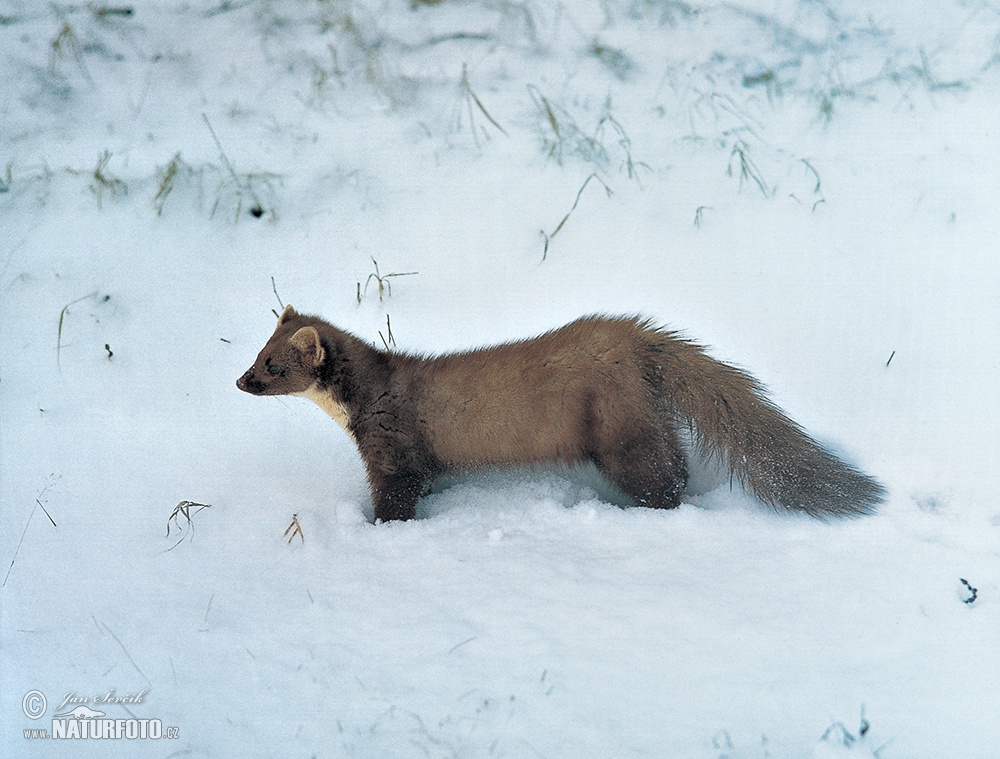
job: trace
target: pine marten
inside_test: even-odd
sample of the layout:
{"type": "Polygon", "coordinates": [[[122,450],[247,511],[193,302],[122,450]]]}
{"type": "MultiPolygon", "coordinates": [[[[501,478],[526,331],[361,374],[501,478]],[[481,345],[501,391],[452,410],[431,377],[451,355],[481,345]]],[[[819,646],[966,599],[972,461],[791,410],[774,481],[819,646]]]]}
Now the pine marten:
{"type": "Polygon", "coordinates": [[[588,316],[534,338],[430,358],[380,350],[316,317],[301,315],[288,305],[280,316],[276,330],[249,370],[237,381],[237,388],[255,395],[295,395],[313,400],[346,430],[356,443],[368,474],[376,521],[413,519],[418,499],[440,475],[492,468],[554,463],[591,463],[638,505],[672,509],[682,501],[693,455],[716,462],[765,504],[816,515],[869,513],[884,498],[883,486],[822,447],[768,399],[762,386],[746,372],[709,357],[701,346],[637,317],[588,316]]]}

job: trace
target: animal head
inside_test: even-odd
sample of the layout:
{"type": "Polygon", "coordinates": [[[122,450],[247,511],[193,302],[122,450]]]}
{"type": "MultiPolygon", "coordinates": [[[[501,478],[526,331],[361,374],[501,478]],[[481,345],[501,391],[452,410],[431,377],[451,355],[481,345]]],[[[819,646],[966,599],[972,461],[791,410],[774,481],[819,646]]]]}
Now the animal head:
{"type": "Polygon", "coordinates": [[[239,389],[255,395],[287,395],[306,392],[317,381],[318,369],[325,359],[325,350],[316,327],[311,324],[312,319],[299,315],[290,304],[283,311],[273,334],[259,354],[255,362],[236,383],[239,389]]]}

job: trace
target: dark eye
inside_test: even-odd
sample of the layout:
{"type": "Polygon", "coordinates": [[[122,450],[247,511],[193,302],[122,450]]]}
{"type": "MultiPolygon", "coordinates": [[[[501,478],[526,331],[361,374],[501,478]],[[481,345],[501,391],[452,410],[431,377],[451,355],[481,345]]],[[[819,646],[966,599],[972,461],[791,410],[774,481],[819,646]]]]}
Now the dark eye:
{"type": "Polygon", "coordinates": [[[272,376],[276,376],[282,373],[281,367],[275,364],[272,364],[267,367],[267,373],[272,376]]]}

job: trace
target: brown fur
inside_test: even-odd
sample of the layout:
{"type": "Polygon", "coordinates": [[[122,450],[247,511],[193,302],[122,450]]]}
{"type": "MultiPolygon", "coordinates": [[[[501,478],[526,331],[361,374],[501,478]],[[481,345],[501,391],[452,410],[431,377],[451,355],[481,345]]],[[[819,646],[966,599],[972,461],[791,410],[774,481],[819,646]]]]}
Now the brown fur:
{"type": "Polygon", "coordinates": [[[636,318],[586,317],[536,338],[431,358],[381,351],[315,317],[300,315],[289,306],[253,366],[236,383],[241,390],[258,395],[296,394],[312,399],[342,424],[357,443],[369,477],[377,520],[412,519],[417,499],[440,474],[485,468],[550,463],[594,463],[602,474],[641,505],[663,508],[677,507],[685,490],[692,452],[721,463],[750,491],[771,506],[799,509],[815,515],[866,513],[884,497],[881,485],[825,450],[768,400],[762,387],[747,373],[709,357],[699,345],[636,318]]]}

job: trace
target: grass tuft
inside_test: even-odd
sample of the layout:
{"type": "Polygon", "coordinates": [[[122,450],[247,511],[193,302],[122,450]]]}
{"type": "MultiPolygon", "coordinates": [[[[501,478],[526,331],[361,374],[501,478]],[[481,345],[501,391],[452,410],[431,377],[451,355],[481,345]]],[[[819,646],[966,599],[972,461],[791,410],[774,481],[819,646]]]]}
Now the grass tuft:
{"type": "Polygon", "coordinates": [[[750,147],[740,138],[733,145],[727,170],[727,176],[734,176],[734,163],[738,168],[740,192],[745,184],[754,183],[766,199],[773,196],[773,190],[765,181],[758,167],[749,156],[750,147]]]}
{"type": "Polygon", "coordinates": [[[640,169],[652,174],[653,170],[646,162],[635,161],[632,154],[632,145],[631,140],[619,121],[610,114],[610,107],[608,111],[599,122],[595,134],[595,139],[603,144],[606,132],[610,131],[622,152],[623,156],[622,167],[626,170],[628,179],[635,180],[641,189],[640,169]]]}
{"type": "Polygon", "coordinates": [[[245,203],[248,207],[248,213],[256,219],[267,215],[275,222],[277,215],[273,208],[267,208],[261,198],[260,190],[269,195],[273,194],[272,182],[281,179],[279,175],[267,172],[237,173],[222,145],[207,115],[203,113],[202,117],[219,151],[224,170],[224,176],[217,189],[216,199],[209,215],[213,219],[224,198],[231,196],[234,207],[233,222],[238,221],[245,203]]]}
{"type": "Polygon", "coordinates": [[[177,152],[166,166],[157,168],[158,189],[152,201],[158,216],[162,215],[163,209],[168,197],[175,188],[178,179],[182,176],[191,176],[194,172],[193,168],[184,161],[180,152],[177,152]]]}
{"type": "Polygon", "coordinates": [[[562,165],[567,157],[574,157],[589,165],[594,173],[610,173],[616,159],[620,157],[618,170],[626,172],[629,179],[634,180],[641,186],[640,171],[652,172],[652,168],[644,162],[638,161],[633,157],[631,140],[620,121],[612,115],[610,101],[606,102],[592,134],[585,132],[568,112],[555,104],[534,85],[529,85],[528,90],[540,121],[540,134],[542,138],[542,149],[547,157],[562,165]]]}
{"type": "Polygon", "coordinates": [[[367,292],[368,287],[373,278],[376,281],[380,303],[383,299],[383,295],[391,296],[391,279],[399,277],[416,275],[420,272],[395,272],[384,275],[380,274],[377,261],[372,257],[372,261],[376,271],[368,275],[364,288],[364,292],[361,291],[360,282],[358,284],[358,304],[363,296],[367,292]]]}
{"type": "Polygon", "coordinates": [[[630,56],[620,49],[606,45],[595,39],[588,48],[588,53],[596,58],[600,63],[604,65],[613,76],[620,81],[627,81],[636,68],[635,61],[630,56]]]}
{"type": "Polygon", "coordinates": [[[693,6],[689,3],[678,0],[642,0],[642,2],[637,2],[636,6],[644,6],[647,12],[651,14],[655,11],[657,17],[656,21],[662,26],[676,27],[680,22],[689,20],[701,12],[701,8],[693,6]]]}
{"type": "Polygon", "coordinates": [[[607,153],[602,144],[594,138],[586,134],[568,112],[552,103],[535,85],[528,85],[529,95],[541,120],[542,149],[546,156],[561,166],[566,155],[576,155],[586,162],[602,168],[606,166],[608,158],[607,153]]]}
{"type": "Polygon", "coordinates": [[[487,123],[502,134],[509,137],[508,132],[493,116],[485,106],[471,85],[468,74],[467,64],[463,64],[458,90],[458,98],[455,117],[455,130],[459,132],[462,128],[463,113],[467,116],[469,128],[477,149],[481,149],[479,132],[482,131],[484,139],[490,139],[490,134],[485,125],[477,125],[477,113],[486,119],[487,123]]]}
{"type": "Polygon", "coordinates": [[[109,193],[112,198],[127,195],[128,189],[126,183],[110,174],[107,170],[107,166],[112,157],[112,153],[106,150],[101,153],[92,175],[92,182],[89,188],[97,199],[98,208],[102,207],[103,198],[105,193],[109,193]]]}
{"type": "Polygon", "coordinates": [[[85,80],[90,86],[94,86],[94,82],[88,70],[83,56],[84,50],[73,26],[67,20],[62,26],[57,34],[51,41],[49,47],[49,73],[54,76],[58,74],[59,63],[67,57],[73,60],[85,80]]]}
{"type": "Polygon", "coordinates": [[[170,536],[172,524],[181,533],[181,537],[169,548],[163,553],[173,550],[186,538],[193,539],[194,525],[193,516],[200,512],[211,507],[211,505],[198,503],[187,500],[183,500],[176,505],[168,518],[166,528],[166,537],[170,536]],[[179,520],[180,516],[185,519],[186,525],[182,525],[179,520]]]}
{"type": "Polygon", "coordinates": [[[859,726],[856,733],[851,732],[843,723],[838,721],[831,724],[820,738],[820,742],[831,746],[838,750],[845,749],[849,752],[853,752],[855,745],[864,746],[873,757],[879,759],[881,752],[891,744],[891,740],[874,749],[868,749],[867,741],[871,728],[871,724],[865,715],[865,709],[862,704],[860,715],[859,726]]]}

